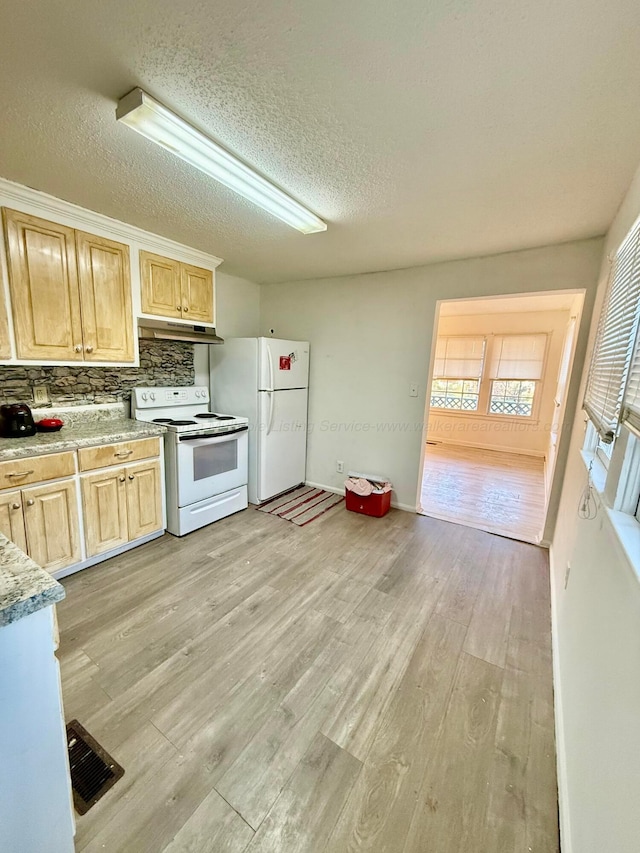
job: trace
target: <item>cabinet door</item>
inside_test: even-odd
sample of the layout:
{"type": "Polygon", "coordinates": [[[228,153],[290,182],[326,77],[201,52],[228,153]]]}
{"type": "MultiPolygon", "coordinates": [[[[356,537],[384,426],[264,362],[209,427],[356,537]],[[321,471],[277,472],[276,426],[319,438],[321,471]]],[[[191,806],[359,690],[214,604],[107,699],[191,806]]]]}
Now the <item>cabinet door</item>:
{"type": "Polygon", "coordinates": [[[94,556],[122,545],[128,541],[126,486],[125,470],[122,468],[81,476],[81,486],[84,516],[84,527],[87,556],[94,556]]]}
{"type": "Polygon", "coordinates": [[[0,359],[6,359],[10,358],[11,354],[8,325],[7,311],[1,287],[0,289],[0,359]]]}
{"type": "Polygon", "coordinates": [[[78,271],[83,326],[84,358],[89,361],[134,362],[133,329],[133,317],[131,299],[131,284],[128,246],[114,241],[82,232],[76,232],[78,271]]]}
{"type": "Polygon", "coordinates": [[[76,266],[75,235],[73,229],[15,211],[4,208],[3,213],[17,354],[19,358],[36,359],[83,360],[81,315],[76,266]]]}
{"type": "Polygon", "coordinates": [[[27,543],[27,552],[31,558],[43,568],[53,571],[63,568],[80,560],[80,543],[77,504],[77,489],[74,479],[53,484],[48,484],[22,489],[22,495],[27,543]]]}
{"type": "Polygon", "coordinates": [[[172,317],[182,317],[181,287],[179,262],[141,250],[140,254],[141,276],[141,303],[142,311],[149,314],[172,317]]]}
{"type": "Polygon", "coordinates": [[[162,511],[162,485],[160,465],[159,461],[150,461],[126,468],[127,479],[127,509],[129,540],[133,540],[159,530],[163,528],[162,511]]]}
{"type": "Polygon", "coordinates": [[[22,498],[20,491],[0,493],[0,532],[16,544],[22,550],[26,552],[27,548],[23,515],[22,498]]]}
{"type": "Polygon", "coordinates": [[[211,271],[186,264],[181,264],[183,318],[198,322],[213,323],[213,275],[211,271]]]}

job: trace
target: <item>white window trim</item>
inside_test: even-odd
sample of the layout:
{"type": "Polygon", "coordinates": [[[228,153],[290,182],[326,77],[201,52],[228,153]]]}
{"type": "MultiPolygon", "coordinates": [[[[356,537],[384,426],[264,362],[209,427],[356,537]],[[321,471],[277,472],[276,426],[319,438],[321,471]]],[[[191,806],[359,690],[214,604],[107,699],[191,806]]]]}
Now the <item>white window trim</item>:
{"type": "Polygon", "coordinates": [[[598,510],[603,509],[638,579],[640,580],[640,520],[636,515],[638,503],[640,499],[640,439],[622,425],[619,429],[619,433],[614,443],[610,464],[607,469],[596,452],[598,434],[594,425],[588,420],[585,441],[581,456],[586,468],[590,472],[592,484],[597,497],[598,510]]]}

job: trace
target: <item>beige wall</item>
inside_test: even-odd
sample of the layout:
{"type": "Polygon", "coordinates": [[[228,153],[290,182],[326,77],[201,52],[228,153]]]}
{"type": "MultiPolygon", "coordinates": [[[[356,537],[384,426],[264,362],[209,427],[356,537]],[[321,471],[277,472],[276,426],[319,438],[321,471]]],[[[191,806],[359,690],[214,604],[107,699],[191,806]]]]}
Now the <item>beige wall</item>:
{"type": "Polygon", "coordinates": [[[563,342],[570,315],[569,311],[528,312],[481,315],[441,316],[438,327],[438,334],[442,336],[454,335],[476,335],[489,336],[493,334],[547,333],[548,337],[544,374],[537,392],[538,398],[534,412],[534,418],[505,418],[483,413],[457,413],[439,409],[431,409],[428,422],[428,439],[437,441],[545,456],[548,450],[552,422],[555,414],[554,400],[563,342]]]}
{"type": "MultiPolygon", "coordinates": [[[[216,270],[216,331],[222,338],[229,337],[257,336],[259,332],[260,286],[251,281],[216,270]]],[[[209,385],[209,347],[205,345],[194,345],[195,384],[209,385]]]]}
{"type": "MultiPolygon", "coordinates": [[[[309,412],[311,431],[308,441],[308,481],[337,488],[345,478],[336,472],[336,460],[344,461],[345,469],[385,474],[395,482],[395,502],[411,510],[416,508],[426,391],[436,305],[442,299],[587,288],[583,327],[589,322],[603,241],[595,239],[506,254],[387,272],[263,286],[261,293],[261,331],[267,335],[272,328],[276,336],[311,341],[311,362],[309,412]],[[409,396],[410,383],[418,384],[418,397],[409,396]]],[[[583,360],[587,330],[583,328],[577,347],[577,365],[583,360]]],[[[569,396],[569,415],[573,413],[578,389],[573,382],[569,396]]],[[[560,469],[567,447],[560,445],[560,469]]]]}
{"type": "MultiPolygon", "coordinates": [[[[581,520],[577,514],[578,503],[588,475],[579,452],[584,439],[585,418],[580,412],[575,419],[555,534],[551,550],[554,650],[563,853],[637,853],[640,845],[640,581],[613,528],[609,513],[601,506],[594,521],[581,520]],[[569,581],[565,588],[566,567],[571,566],[569,581]]],[[[615,251],[640,212],[640,174],[639,170],[607,236],[603,256],[598,298],[601,303],[609,268],[608,255],[615,251]]],[[[594,315],[591,341],[597,319],[594,315]]]]}

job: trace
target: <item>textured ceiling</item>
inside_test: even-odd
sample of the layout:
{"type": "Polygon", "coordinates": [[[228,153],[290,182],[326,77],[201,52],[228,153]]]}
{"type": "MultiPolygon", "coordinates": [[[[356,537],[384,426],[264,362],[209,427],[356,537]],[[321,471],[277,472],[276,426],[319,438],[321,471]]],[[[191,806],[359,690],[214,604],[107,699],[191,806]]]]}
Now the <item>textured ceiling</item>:
{"type": "Polygon", "coordinates": [[[263,282],[405,267],[441,259],[492,253],[600,234],[607,229],[640,158],[640,4],[635,0],[512,0],[403,0],[321,0],[218,0],[3,0],[0,12],[0,175],[224,257],[224,270],[263,282]],[[314,210],[330,224],[326,233],[304,236],[282,224],[114,121],[115,102],[137,84],[185,116],[314,210]]]}

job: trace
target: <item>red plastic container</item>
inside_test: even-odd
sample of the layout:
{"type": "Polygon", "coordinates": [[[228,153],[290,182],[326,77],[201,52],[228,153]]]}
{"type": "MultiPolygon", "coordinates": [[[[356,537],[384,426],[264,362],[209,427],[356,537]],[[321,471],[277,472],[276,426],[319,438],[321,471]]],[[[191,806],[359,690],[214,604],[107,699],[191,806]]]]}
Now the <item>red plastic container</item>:
{"type": "Polygon", "coordinates": [[[391,491],[377,494],[373,493],[367,496],[360,496],[351,491],[346,488],[346,506],[347,510],[364,514],[373,517],[382,517],[388,513],[391,503],[391,491]]]}

